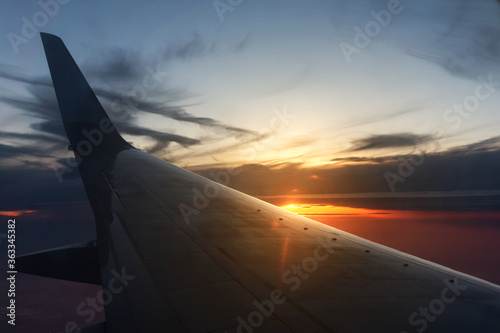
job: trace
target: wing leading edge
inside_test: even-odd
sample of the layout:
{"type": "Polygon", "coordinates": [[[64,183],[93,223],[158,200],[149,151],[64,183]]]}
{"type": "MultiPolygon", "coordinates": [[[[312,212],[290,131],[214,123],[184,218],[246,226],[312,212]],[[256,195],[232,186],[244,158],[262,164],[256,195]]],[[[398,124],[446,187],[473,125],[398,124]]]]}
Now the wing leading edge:
{"type": "Polygon", "coordinates": [[[84,153],[79,169],[96,221],[97,244],[107,325],[98,328],[110,332],[409,332],[500,332],[500,290],[498,286],[365,240],[306,218],[301,217],[182,169],[133,148],[117,132],[61,40],[53,35],[41,34],[64,125],[75,154],[84,153]],[[89,154],[83,141],[90,142],[88,134],[98,142],[89,154]]]}

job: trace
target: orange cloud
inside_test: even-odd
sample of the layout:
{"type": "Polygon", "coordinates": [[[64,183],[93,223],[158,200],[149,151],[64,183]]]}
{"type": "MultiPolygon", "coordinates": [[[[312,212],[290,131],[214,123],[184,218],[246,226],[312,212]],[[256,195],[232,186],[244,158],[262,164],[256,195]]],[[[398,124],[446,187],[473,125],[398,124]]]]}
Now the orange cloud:
{"type": "Polygon", "coordinates": [[[16,217],[25,214],[35,213],[37,211],[35,210],[20,210],[18,211],[0,211],[0,215],[12,217],[16,217]]]}

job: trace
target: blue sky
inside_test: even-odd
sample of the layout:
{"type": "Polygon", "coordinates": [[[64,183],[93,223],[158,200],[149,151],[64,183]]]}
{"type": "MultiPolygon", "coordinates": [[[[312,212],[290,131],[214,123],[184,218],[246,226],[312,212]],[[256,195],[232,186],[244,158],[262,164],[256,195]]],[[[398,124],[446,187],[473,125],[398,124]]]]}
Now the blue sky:
{"type": "Polygon", "coordinates": [[[496,1],[421,0],[415,1],[265,1],[103,1],[92,3],[73,0],[30,2],[5,1],[1,19],[0,96],[2,131],[0,142],[4,151],[0,160],[2,167],[52,168],[71,154],[67,153],[39,35],[30,35],[30,23],[38,30],[55,34],[61,37],[125,137],[142,149],[182,166],[203,167],[257,163],[268,165],[299,163],[304,166],[327,166],[399,156],[417,152],[433,154],[478,144],[490,149],[498,147],[500,87],[500,4],[496,1]],[[146,91],[143,82],[153,72],[157,73],[158,85],[146,91]],[[110,112],[114,106],[123,113],[110,112]]]}

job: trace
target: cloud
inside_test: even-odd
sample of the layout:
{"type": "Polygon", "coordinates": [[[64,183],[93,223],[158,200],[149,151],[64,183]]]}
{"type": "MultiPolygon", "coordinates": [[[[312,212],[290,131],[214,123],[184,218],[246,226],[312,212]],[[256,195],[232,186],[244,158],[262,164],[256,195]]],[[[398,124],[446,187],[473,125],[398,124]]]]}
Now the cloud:
{"type": "Polygon", "coordinates": [[[26,155],[40,157],[53,157],[49,154],[40,149],[40,147],[30,146],[23,146],[19,147],[15,146],[0,144],[0,158],[8,157],[9,158],[16,156],[22,155],[26,155]]]}
{"type": "Polygon", "coordinates": [[[253,137],[240,139],[240,141],[236,143],[228,144],[224,145],[224,146],[212,149],[206,149],[202,151],[191,152],[171,158],[170,161],[173,162],[185,159],[186,158],[200,157],[214,155],[218,153],[225,152],[229,152],[234,151],[238,149],[246,149],[246,147],[253,143],[257,143],[270,137],[273,133],[269,132],[267,133],[256,133],[253,137]]]}
{"type": "Polygon", "coordinates": [[[152,148],[146,149],[146,152],[153,154],[158,152],[169,146],[170,143],[175,142],[185,147],[196,145],[201,143],[201,141],[194,139],[189,138],[179,135],[161,132],[136,126],[132,126],[128,124],[124,123],[118,123],[117,126],[119,126],[122,133],[138,136],[147,136],[155,140],[156,142],[152,148]]]}
{"type": "Polygon", "coordinates": [[[363,163],[383,163],[392,162],[397,160],[395,156],[370,157],[365,157],[353,156],[351,157],[341,157],[332,159],[331,161],[340,162],[344,162],[363,163]]]}
{"type": "Polygon", "coordinates": [[[162,57],[166,60],[176,59],[183,60],[187,60],[204,56],[211,53],[216,52],[219,46],[217,42],[209,43],[208,44],[203,41],[199,33],[194,33],[190,39],[171,45],[167,46],[162,53],[162,57]]]}
{"type": "MultiPolygon", "coordinates": [[[[257,196],[297,194],[367,193],[374,192],[378,193],[391,192],[385,175],[389,172],[397,175],[403,159],[407,160],[412,156],[384,157],[354,157],[336,158],[335,161],[359,162],[355,164],[315,167],[306,167],[293,163],[282,163],[278,166],[258,164],[247,165],[237,168],[238,174],[231,177],[229,185],[241,191],[257,196]]],[[[494,137],[469,145],[457,147],[445,151],[421,155],[418,159],[423,162],[414,168],[413,173],[405,175],[404,182],[396,183],[396,192],[452,191],[491,191],[500,189],[500,179],[498,175],[498,165],[500,165],[500,137],[494,137]]],[[[224,172],[224,168],[208,167],[198,168],[194,171],[208,177],[215,172],[224,172]]],[[[490,210],[495,204],[498,210],[498,198],[478,199],[473,203],[482,206],[481,199],[490,210]]]]}
{"type": "MultiPolygon", "coordinates": [[[[498,66],[500,65],[500,28],[499,19],[500,7],[498,1],[460,1],[446,4],[452,9],[439,16],[439,24],[434,25],[433,33],[428,36],[435,36],[428,42],[418,47],[413,47],[408,50],[409,55],[435,63],[454,75],[466,78],[475,79],[480,75],[494,73],[499,74],[498,66]],[[446,30],[442,28],[444,21],[447,26],[446,30]]],[[[442,5],[435,4],[437,10],[442,5]]]]}
{"type": "Polygon", "coordinates": [[[37,142],[43,141],[48,143],[65,144],[66,144],[67,140],[63,140],[62,138],[54,136],[42,134],[34,133],[22,133],[10,132],[0,131],[0,138],[17,139],[33,141],[39,141],[37,142]]]}
{"type": "Polygon", "coordinates": [[[391,148],[406,147],[413,147],[433,140],[433,137],[430,135],[419,135],[408,133],[399,133],[401,134],[383,135],[373,135],[369,137],[365,138],[357,139],[352,142],[353,147],[348,151],[357,151],[377,149],[391,148]]]}
{"type": "Polygon", "coordinates": [[[24,74],[24,69],[10,65],[0,64],[0,77],[6,79],[26,83],[32,85],[44,85],[49,87],[53,87],[51,81],[47,78],[40,77],[38,78],[31,77],[24,74]]]}
{"type": "MultiPolygon", "coordinates": [[[[406,54],[439,66],[453,75],[464,78],[476,80],[478,76],[490,74],[500,75],[500,2],[491,0],[478,1],[462,0],[422,0],[403,4],[401,13],[392,17],[391,23],[385,27],[378,38],[382,38],[399,49],[403,49],[406,54]]],[[[353,34],[352,28],[357,25],[362,27],[373,18],[369,13],[373,10],[377,12],[387,6],[387,1],[372,0],[362,1],[333,1],[331,5],[331,19],[337,33],[341,38],[353,34]]]]}
{"type": "Polygon", "coordinates": [[[158,51],[155,59],[146,59],[145,55],[138,51],[133,49],[116,47],[111,49],[96,51],[94,56],[86,61],[84,66],[86,76],[99,79],[104,82],[107,81],[121,81],[120,85],[131,81],[135,83],[143,79],[144,72],[148,65],[153,63],[162,68],[168,68],[172,62],[179,61],[188,61],[193,59],[197,59],[212,55],[221,55],[228,53],[240,52],[247,48],[251,41],[251,33],[250,33],[232,42],[222,41],[207,42],[200,33],[193,33],[192,35],[177,42],[169,42],[169,44],[158,51]]]}
{"type": "Polygon", "coordinates": [[[500,136],[496,136],[491,138],[474,143],[467,145],[452,148],[447,152],[451,155],[456,155],[473,154],[491,152],[500,151],[500,136]]]}
{"type": "Polygon", "coordinates": [[[416,107],[410,107],[405,109],[380,115],[376,115],[371,117],[365,117],[361,120],[346,124],[347,125],[342,125],[334,127],[333,129],[342,129],[349,128],[366,125],[380,122],[388,120],[420,110],[420,108],[416,107]]]}
{"type": "MultiPolygon", "coordinates": [[[[278,163],[245,165],[238,168],[238,173],[231,176],[229,186],[253,195],[314,194],[384,192],[391,191],[384,176],[386,172],[398,173],[399,159],[390,156],[374,157],[336,157],[335,161],[356,161],[354,165],[339,165],[327,167],[305,167],[296,163],[278,163]]],[[[496,190],[500,189],[500,180],[498,176],[498,165],[500,165],[500,137],[493,137],[468,145],[460,146],[441,152],[422,155],[423,163],[416,167],[413,173],[402,183],[398,183],[396,188],[397,192],[438,191],[459,191],[496,190]]],[[[0,181],[5,194],[0,203],[5,209],[30,208],[22,203],[83,201],[87,200],[76,168],[71,174],[66,174],[63,183],[59,183],[53,170],[32,164],[33,169],[0,166],[0,181]]],[[[36,147],[23,147],[9,152],[12,148],[0,146],[0,152],[8,151],[9,155],[16,154],[27,154],[34,156],[45,154],[35,151],[36,147]]],[[[210,177],[210,171],[226,171],[226,166],[198,168],[194,172],[210,177]]],[[[65,160],[57,159],[65,164],[65,160]]],[[[404,159],[410,156],[400,156],[404,159]]]]}
{"type": "Polygon", "coordinates": [[[194,33],[190,38],[176,43],[171,43],[163,50],[162,55],[163,59],[167,61],[172,60],[180,60],[184,61],[209,55],[243,51],[251,43],[251,33],[249,33],[243,37],[233,42],[221,42],[223,41],[206,42],[202,37],[200,33],[194,33]]]}
{"type": "Polygon", "coordinates": [[[186,111],[184,107],[178,106],[173,106],[166,104],[166,101],[157,102],[152,100],[145,100],[137,99],[131,96],[124,97],[124,95],[114,92],[97,89],[96,91],[101,96],[106,97],[109,101],[116,102],[115,107],[118,106],[119,114],[128,114],[134,116],[139,112],[154,114],[160,115],[180,122],[191,123],[205,127],[224,131],[231,135],[238,136],[253,135],[257,135],[256,132],[245,129],[224,124],[212,118],[206,117],[197,117],[186,111]]]}
{"type": "MultiPolygon", "coordinates": [[[[142,86],[145,75],[150,75],[147,68],[164,73],[172,61],[185,61],[196,58],[228,52],[239,52],[250,43],[250,35],[231,43],[216,41],[208,43],[197,33],[190,38],[170,45],[160,52],[156,61],[152,61],[139,52],[134,50],[117,48],[95,52],[94,59],[88,59],[82,69],[112,120],[127,134],[150,137],[153,144],[147,151],[151,153],[162,153],[173,141],[184,147],[201,144],[200,140],[169,133],[163,133],[141,127],[135,124],[140,114],[156,114],[179,122],[199,125],[202,130],[208,130],[217,134],[220,140],[230,137],[246,141],[259,137],[258,133],[242,128],[229,125],[210,117],[198,117],[185,110],[190,105],[171,105],[183,101],[193,96],[193,93],[186,89],[172,87],[166,75],[164,82],[147,91],[147,95],[140,99],[133,93],[136,88],[142,86]]],[[[49,77],[31,77],[19,68],[0,64],[0,78],[26,84],[28,95],[0,95],[0,101],[22,111],[29,116],[42,120],[31,123],[30,127],[39,133],[38,139],[43,143],[61,144],[67,141],[63,125],[59,114],[57,100],[49,77]],[[42,134],[59,135],[60,139],[42,134]]],[[[21,155],[19,149],[6,147],[2,158],[21,155]]],[[[3,132],[2,137],[8,139],[26,139],[29,137],[15,133],[3,132]]]]}
{"type": "Polygon", "coordinates": [[[19,70],[14,70],[5,66],[0,66],[0,76],[9,80],[26,84],[27,94],[14,96],[15,95],[0,95],[0,102],[13,106],[13,107],[23,111],[27,115],[37,118],[54,121],[60,121],[59,111],[55,93],[51,82],[49,78],[30,77],[26,75],[19,70]]]}
{"type": "Polygon", "coordinates": [[[30,124],[30,127],[35,130],[47,133],[54,134],[54,135],[62,137],[65,143],[69,142],[68,141],[65,131],[64,126],[60,118],[59,120],[51,121],[44,121],[30,124]]]}
{"type": "Polygon", "coordinates": [[[89,60],[86,61],[84,66],[86,76],[92,78],[92,77],[97,78],[114,81],[135,81],[141,79],[143,72],[138,65],[143,63],[140,53],[131,49],[115,48],[97,51],[98,55],[89,60]]]}

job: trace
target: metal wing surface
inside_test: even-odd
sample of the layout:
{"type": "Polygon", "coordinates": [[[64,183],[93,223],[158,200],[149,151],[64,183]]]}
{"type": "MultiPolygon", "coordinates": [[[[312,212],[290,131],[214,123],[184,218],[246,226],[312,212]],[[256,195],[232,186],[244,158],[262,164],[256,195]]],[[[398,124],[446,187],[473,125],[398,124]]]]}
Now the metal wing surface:
{"type": "MultiPolygon", "coordinates": [[[[118,133],[63,43],[58,37],[42,33],[42,39],[66,132],[79,164],[78,168],[95,216],[100,273],[103,290],[100,300],[105,305],[106,323],[94,331],[119,332],[380,332],[500,332],[500,287],[490,283],[388,248],[289,212],[168,163],[132,147],[118,133]]],[[[233,171],[216,175],[222,183],[229,181],[233,171]]]]}

